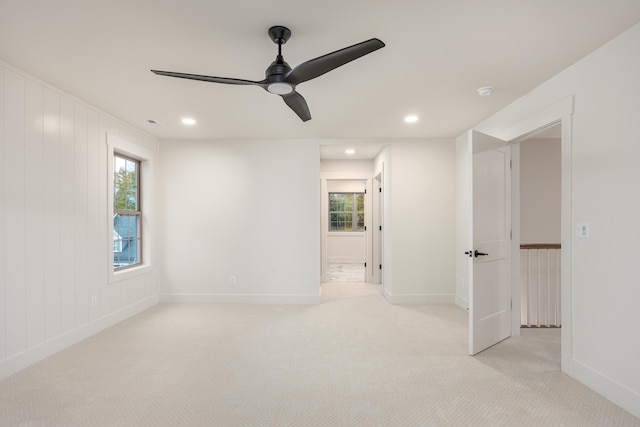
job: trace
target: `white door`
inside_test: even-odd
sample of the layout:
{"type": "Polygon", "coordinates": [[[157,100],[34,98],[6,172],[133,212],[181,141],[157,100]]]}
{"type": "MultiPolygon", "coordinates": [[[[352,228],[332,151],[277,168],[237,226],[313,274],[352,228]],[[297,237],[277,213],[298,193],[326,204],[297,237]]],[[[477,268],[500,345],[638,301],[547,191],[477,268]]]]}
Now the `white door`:
{"type": "Polygon", "coordinates": [[[458,139],[458,143],[467,146],[457,150],[459,156],[467,156],[458,160],[458,167],[467,167],[471,169],[461,175],[469,178],[466,205],[467,215],[466,228],[468,247],[458,255],[467,259],[462,264],[466,270],[469,292],[469,354],[474,355],[504,339],[511,335],[510,230],[511,213],[510,208],[510,147],[506,142],[471,130],[466,136],[466,141],[458,139]]]}

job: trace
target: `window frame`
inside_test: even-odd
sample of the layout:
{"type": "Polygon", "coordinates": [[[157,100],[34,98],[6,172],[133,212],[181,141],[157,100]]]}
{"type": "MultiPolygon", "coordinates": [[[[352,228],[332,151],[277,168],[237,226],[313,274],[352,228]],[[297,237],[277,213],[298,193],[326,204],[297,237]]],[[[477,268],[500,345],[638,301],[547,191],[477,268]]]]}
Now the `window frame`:
{"type": "Polygon", "coordinates": [[[366,192],[338,191],[334,191],[332,192],[328,192],[328,208],[327,206],[328,218],[327,225],[329,233],[364,233],[366,229],[365,211],[364,207],[366,202],[365,203],[366,192]],[[331,211],[331,199],[333,194],[343,194],[352,195],[352,203],[351,210],[335,211],[331,211]],[[334,214],[351,214],[351,230],[332,230],[332,224],[331,215],[334,214]],[[359,195],[362,195],[362,199],[363,211],[358,211],[358,202],[357,200],[359,195]],[[358,230],[358,215],[362,213],[362,230],[358,230]]]}
{"type": "Polygon", "coordinates": [[[107,147],[107,174],[106,178],[107,196],[107,245],[109,249],[106,256],[108,283],[114,283],[153,271],[153,249],[155,222],[153,211],[155,204],[153,172],[155,154],[152,150],[124,139],[111,133],[107,133],[106,143],[107,147]],[[115,212],[114,205],[114,154],[140,162],[138,175],[139,189],[140,229],[145,231],[140,236],[140,263],[122,268],[114,268],[114,231],[113,220],[115,212]]]}
{"type": "MultiPolygon", "coordinates": [[[[132,157],[121,153],[114,149],[112,160],[113,162],[117,158],[132,162],[136,165],[135,172],[135,205],[136,209],[119,209],[114,206],[114,221],[116,215],[131,216],[136,216],[136,237],[132,239],[127,238],[126,240],[134,240],[136,243],[136,262],[132,264],[115,266],[115,254],[114,257],[114,271],[119,271],[139,266],[143,264],[143,240],[144,232],[142,224],[142,217],[143,207],[141,203],[141,194],[142,190],[141,177],[141,161],[132,157]]],[[[116,171],[115,168],[111,178],[114,182],[112,188],[115,201],[115,175],[116,171]]],[[[118,243],[121,252],[123,245],[123,241],[121,238],[118,243]]],[[[116,234],[119,235],[114,228],[114,239],[116,234]]],[[[115,241],[114,248],[115,250],[115,241]]]]}

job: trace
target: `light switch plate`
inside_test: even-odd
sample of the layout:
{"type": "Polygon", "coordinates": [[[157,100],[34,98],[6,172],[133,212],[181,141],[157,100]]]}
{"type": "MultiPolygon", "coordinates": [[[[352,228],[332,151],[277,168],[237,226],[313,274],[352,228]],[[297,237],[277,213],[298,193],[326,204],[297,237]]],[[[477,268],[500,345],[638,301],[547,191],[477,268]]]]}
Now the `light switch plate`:
{"type": "Polygon", "coordinates": [[[587,223],[576,223],[576,237],[584,238],[588,238],[589,236],[589,224],[587,223]]]}

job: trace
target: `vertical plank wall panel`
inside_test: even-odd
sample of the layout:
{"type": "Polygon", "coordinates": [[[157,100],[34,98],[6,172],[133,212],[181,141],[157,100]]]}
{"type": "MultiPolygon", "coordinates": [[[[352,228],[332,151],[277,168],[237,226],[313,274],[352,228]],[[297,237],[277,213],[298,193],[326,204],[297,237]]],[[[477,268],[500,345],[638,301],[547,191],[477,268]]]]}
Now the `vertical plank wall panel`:
{"type": "Polygon", "coordinates": [[[44,185],[43,118],[43,87],[27,79],[25,97],[25,227],[26,263],[27,343],[29,349],[45,341],[44,258],[43,223],[44,185]]]}
{"type": "Polygon", "coordinates": [[[75,252],[76,314],[76,326],[86,325],[89,320],[88,269],[88,242],[87,238],[88,228],[87,206],[88,194],[87,185],[88,181],[87,142],[87,107],[75,102],[74,107],[74,185],[75,196],[74,201],[74,219],[75,237],[74,248],[75,252]]]}
{"type": "MultiPolygon", "coordinates": [[[[6,304],[5,293],[6,289],[5,284],[5,245],[4,230],[5,226],[4,217],[4,160],[5,156],[4,149],[4,112],[5,108],[4,85],[4,69],[0,67],[0,320],[6,326],[6,313],[5,308],[6,304]]],[[[6,327],[0,327],[0,361],[6,359],[7,355],[6,350],[6,327]]]]}
{"type": "Polygon", "coordinates": [[[152,302],[147,298],[157,296],[157,284],[155,272],[110,284],[108,279],[112,253],[108,244],[111,220],[108,216],[107,195],[109,185],[106,135],[108,131],[157,151],[157,140],[54,88],[0,62],[0,377],[5,375],[81,338],[94,328],[82,330],[93,322],[100,328],[126,315],[120,310],[138,304],[134,311],[152,302]],[[92,294],[98,296],[97,307],[90,307],[92,294]]]}
{"type": "Polygon", "coordinates": [[[44,93],[44,154],[45,158],[44,171],[45,176],[44,191],[44,242],[45,252],[44,256],[45,298],[45,332],[47,341],[61,334],[61,272],[62,264],[61,241],[61,213],[60,156],[60,96],[52,90],[45,88],[44,93]]]}
{"type": "Polygon", "coordinates": [[[25,272],[26,268],[25,259],[25,219],[24,215],[25,197],[25,184],[24,133],[25,79],[9,70],[5,70],[5,82],[4,95],[6,101],[4,115],[4,151],[3,156],[4,166],[4,201],[5,207],[4,230],[5,270],[5,297],[7,302],[5,305],[6,315],[5,319],[7,355],[9,357],[26,350],[27,345],[26,334],[26,296],[25,287],[26,281],[25,272]]]}
{"type": "Polygon", "coordinates": [[[139,300],[144,299],[146,295],[144,294],[145,287],[145,283],[148,275],[142,275],[135,278],[131,283],[130,292],[130,300],[129,305],[135,301],[139,300]]]}
{"type": "MultiPolygon", "coordinates": [[[[106,299],[108,300],[108,304],[111,311],[116,311],[122,307],[121,302],[121,289],[120,282],[109,283],[107,278],[105,293],[106,299]]],[[[106,134],[111,133],[116,134],[117,130],[117,125],[114,120],[107,117],[103,117],[102,125],[104,130],[105,140],[105,152],[106,150],[106,134]]],[[[113,258],[112,249],[107,254],[109,260],[107,269],[111,269],[113,266],[113,258]]],[[[105,170],[105,175],[107,178],[106,189],[110,188],[110,183],[113,179],[113,177],[107,175],[105,170]]],[[[109,217],[107,220],[109,230],[113,225],[113,218],[109,217]]],[[[106,158],[107,163],[112,163],[114,159],[110,158],[106,158]]]]}
{"type": "Polygon", "coordinates": [[[60,231],[59,250],[61,254],[61,334],[68,332],[76,328],[76,317],[75,264],[75,253],[74,249],[75,237],[74,210],[75,206],[74,177],[75,156],[74,137],[74,106],[72,101],[63,96],[60,103],[60,231]]]}
{"type": "Polygon", "coordinates": [[[99,151],[101,148],[100,130],[99,126],[100,122],[99,115],[96,111],[89,109],[87,119],[87,169],[88,179],[87,210],[88,218],[87,229],[88,251],[88,262],[87,267],[88,289],[87,291],[90,299],[94,294],[97,298],[97,307],[89,307],[89,322],[95,321],[99,316],[99,311],[98,306],[102,305],[102,298],[98,298],[99,294],[99,284],[101,280],[100,269],[100,250],[101,234],[105,234],[100,227],[100,196],[105,193],[100,191],[100,155],[99,151]]]}
{"type": "MultiPolygon", "coordinates": [[[[107,286],[109,286],[112,310],[118,310],[123,308],[127,304],[123,301],[127,300],[124,294],[127,286],[123,286],[122,280],[117,282],[111,283],[107,286]]],[[[108,120],[108,132],[118,136],[122,138],[122,133],[120,128],[120,124],[114,120],[108,120]]],[[[113,223],[113,218],[109,218],[111,227],[113,223]]],[[[113,161],[113,159],[108,159],[109,163],[113,161]]],[[[108,177],[109,179],[113,179],[113,177],[108,177]]]]}
{"type": "Polygon", "coordinates": [[[102,114],[99,121],[99,135],[100,139],[98,152],[100,157],[99,166],[99,170],[100,188],[105,190],[100,192],[99,204],[100,210],[100,214],[99,221],[102,237],[99,249],[100,257],[100,263],[99,267],[100,281],[98,296],[99,303],[98,307],[99,317],[105,316],[112,311],[111,306],[111,292],[108,280],[108,274],[110,266],[113,262],[113,250],[109,248],[107,243],[109,226],[111,220],[108,216],[108,209],[107,205],[108,199],[107,190],[109,187],[109,180],[107,170],[108,164],[107,153],[106,136],[108,129],[108,121],[102,114]]]}

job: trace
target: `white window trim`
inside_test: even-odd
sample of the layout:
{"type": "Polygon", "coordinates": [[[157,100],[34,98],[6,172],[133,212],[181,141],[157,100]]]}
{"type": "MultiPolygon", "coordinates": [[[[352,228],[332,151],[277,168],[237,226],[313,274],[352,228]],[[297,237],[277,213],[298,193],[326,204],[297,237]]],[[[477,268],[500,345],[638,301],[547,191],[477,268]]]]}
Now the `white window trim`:
{"type": "Polygon", "coordinates": [[[150,273],[153,269],[153,246],[152,239],[155,229],[153,225],[154,195],[153,162],[154,154],[151,150],[128,141],[108,132],[107,137],[107,151],[108,165],[107,169],[108,195],[108,218],[113,218],[114,213],[113,176],[113,157],[115,152],[140,161],[140,179],[144,188],[141,189],[142,227],[144,231],[142,235],[142,263],[137,266],[117,271],[113,268],[113,249],[114,245],[113,226],[113,220],[109,221],[107,230],[110,257],[107,258],[108,283],[114,283],[144,274],[150,273]]]}
{"type": "MultiPolygon", "coordinates": [[[[335,231],[331,230],[331,214],[336,213],[349,213],[349,211],[330,211],[331,203],[331,194],[351,194],[355,196],[361,194],[363,195],[364,200],[366,205],[366,191],[328,191],[328,215],[327,230],[329,234],[335,236],[339,235],[356,234],[363,234],[366,230],[360,230],[354,229],[350,231],[343,230],[335,231]]],[[[360,213],[357,209],[357,200],[354,196],[351,214],[356,216],[352,221],[352,227],[355,227],[354,220],[357,225],[357,214],[360,213]]],[[[366,228],[366,216],[365,211],[361,211],[365,216],[365,223],[364,227],[366,228]]]]}

